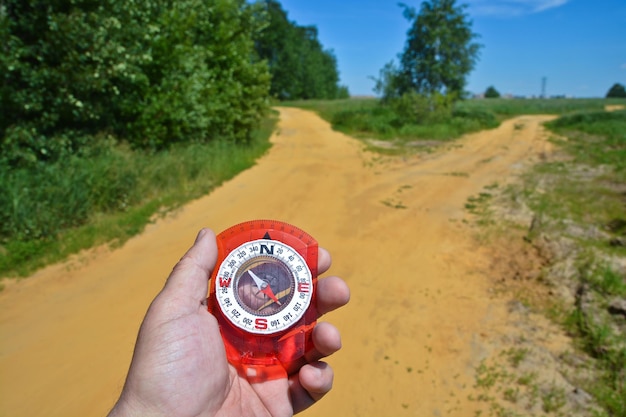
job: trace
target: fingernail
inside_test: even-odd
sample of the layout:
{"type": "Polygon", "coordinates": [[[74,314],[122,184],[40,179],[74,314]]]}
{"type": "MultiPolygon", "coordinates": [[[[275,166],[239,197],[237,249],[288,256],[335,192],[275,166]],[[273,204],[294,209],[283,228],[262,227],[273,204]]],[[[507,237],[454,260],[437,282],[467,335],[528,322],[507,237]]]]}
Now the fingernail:
{"type": "Polygon", "coordinates": [[[206,228],[202,228],[198,233],[196,238],[196,242],[203,238],[206,234],[207,233],[207,229],[206,228]]]}

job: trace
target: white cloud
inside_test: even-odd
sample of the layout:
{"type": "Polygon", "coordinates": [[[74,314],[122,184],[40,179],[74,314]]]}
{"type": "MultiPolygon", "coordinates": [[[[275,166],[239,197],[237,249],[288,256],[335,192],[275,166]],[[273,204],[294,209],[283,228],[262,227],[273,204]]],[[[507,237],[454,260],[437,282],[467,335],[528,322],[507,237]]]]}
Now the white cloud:
{"type": "Polygon", "coordinates": [[[472,14],[477,15],[484,15],[504,17],[511,17],[537,13],[565,5],[569,0],[468,0],[472,14]]]}

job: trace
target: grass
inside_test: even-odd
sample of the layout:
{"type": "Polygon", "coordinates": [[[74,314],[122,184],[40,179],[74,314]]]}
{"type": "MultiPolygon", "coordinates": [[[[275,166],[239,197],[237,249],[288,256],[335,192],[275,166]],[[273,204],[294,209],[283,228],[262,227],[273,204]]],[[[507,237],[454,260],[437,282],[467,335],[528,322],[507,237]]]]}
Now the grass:
{"type": "MultiPolygon", "coordinates": [[[[578,286],[580,294],[587,294],[584,303],[580,298],[570,311],[564,323],[570,334],[574,335],[581,350],[595,358],[597,376],[593,380],[580,382],[586,390],[592,394],[607,416],[626,416],[626,347],[624,343],[625,329],[616,318],[605,312],[608,301],[616,297],[626,297],[626,279],[610,260],[626,256],[623,247],[611,247],[610,238],[625,235],[626,216],[624,212],[626,183],[626,111],[607,112],[599,111],[570,113],[545,125],[560,137],[553,140],[563,154],[555,161],[542,163],[524,177],[524,186],[515,193],[526,202],[539,220],[539,232],[545,236],[565,236],[577,245],[573,255],[578,266],[577,282],[570,284],[578,286]]],[[[554,392],[541,398],[544,411],[560,409],[563,402],[562,393],[554,392]]]]}
{"type": "MultiPolygon", "coordinates": [[[[580,229],[610,231],[612,225],[619,225],[625,221],[623,191],[626,184],[626,111],[610,112],[599,112],[568,115],[547,124],[548,127],[566,139],[554,139],[555,143],[569,155],[567,159],[543,163],[525,177],[525,188],[522,193],[532,209],[541,215],[555,220],[555,223],[561,224],[563,233],[581,232],[580,229]],[[571,228],[571,222],[582,227],[571,228]],[[537,188],[544,191],[537,194],[537,188]]],[[[574,238],[590,241],[586,233],[578,233],[574,238]]],[[[614,234],[619,235],[621,228],[614,227],[614,234]]],[[[601,246],[607,246],[604,241],[601,246]]]]}
{"type": "MultiPolygon", "coordinates": [[[[552,174],[554,178],[552,190],[562,190],[555,193],[545,193],[553,200],[545,202],[542,208],[545,214],[553,217],[555,211],[581,225],[588,225],[604,231],[610,230],[606,225],[619,223],[625,218],[623,189],[626,184],[626,111],[608,113],[602,112],[579,113],[560,118],[547,125],[556,132],[568,138],[558,144],[572,156],[571,165],[588,168],[587,174],[579,175],[578,181],[572,182],[571,169],[552,174]],[[568,211],[554,210],[555,205],[562,205],[565,193],[568,211]]],[[[570,331],[578,337],[582,348],[597,359],[600,376],[587,387],[610,416],[626,416],[626,347],[623,342],[624,333],[616,330],[614,319],[606,314],[593,314],[582,304],[577,304],[569,317],[570,331]]],[[[580,271],[580,282],[586,283],[599,300],[607,300],[615,296],[626,297],[626,279],[604,260],[602,254],[624,257],[624,250],[609,248],[605,240],[590,235],[577,237],[581,246],[590,245],[596,249],[591,256],[583,252],[580,271]]],[[[623,234],[622,230],[618,228],[612,233],[623,234]]]]}
{"type": "Polygon", "coordinates": [[[204,144],[197,143],[174,146],[166,151],[152,154],[133,150],[122,145],[111,144],[87,156],[75,156],[56,164],[41,166],[29,169],[0,171],[0,276],[26,276],[42,266],[64,259],[80,250],[103,244],[121,245],[129,238],[141,232],[154,218],[206,193],[255,163],[256,159],[269,148],[269,138],[277,120],[276,115],[267,116],[248,144],[242,144],[218,140],[204,144]]]}
{"type": "Polygon", "coordinates": [[[603,111],[606,105],[626,105],[625,99],[547,99],[512,99],[500,98],[496,99],[468,100],[457,103],[457,107],[464,109],[470,109],[476,111],[490,111],[500,118],[508,118],[519,115],[530,114],[546,114],[563,115],[574,112],[603,111]]]}
{"type": "MultiPolygon", "coordinates": [[[[613,245],[614,241],[623,242],[626,232],[626,111],[607,112],[603,110],[608,101],[588,100],[576,103],[553,103],[562,106],[563,116],[545,125],[555,134],[552,140],[557,150],[554,158],[540,163],[524,175],[520,184],[501,190],[513,206],[526,205],[532,212],[533,224],[527,235],[528,241],[543,244],[549,242],[548,258],[558,263],[563,256],[576,267],[568,287],[576,289],[576,305],[566,305],[563,300],[551,299],[546,304],[560,307],[550,317],[562,325],[575,340],[579,355],[585,355],[591,364],[582,375],[570,375],[576,380],[575,384],[593,396],[600,409],[592,412],[594,416],[626,417],[626,330],[622,317],[609,314],[607,307],[612,300],[626,297],[626,277],[619,261],[626,257],[626,248],[621,244],[613,245]],[[563,253],[553,252],[563,239],[563,253]],[[578,105],[597,109],[581,111],[578,105]]],[[[504,383],[505,387],[501,394],[504,402],[537,404],[545,414],[563,415],[567,400],[563,390],[555,386],[539,386],[539,375],[526,372],[509,382],[505,377],[506,372],[514,373],[523,369],[520,365],[530,353],[526,349],[514,348],[503,352],[507,364],[478,367],[476,384],[486,390],[504,383]]],[[[478,217],[478,224],[492,224],[491,206],[498,196],[495,186],[467,200],[466,209],[478,217]]],[[[568,278],[560,276],[547,282],[549,286],[568,278]]],[[[484,392],[483,398],[495,401],[495,393],[484,392]]],[[[545,269],[542,276],[549,276],[554,271],[545,269]]],[[[500,115],[509,111],[500,107],[500,115]]],[[[544,304],[532,306],[541,310],[544,304]]],[[[501,101],[496,106],[509,105],[501,101]]],[[[502,408],[494,415],[502,415],[502,408]]]]}
{"type": "Polygon", "coordinates": [[[320,116],[332,124],[334,129],[358,138],[375,139],[397,142],[400,146],[405,145],[409,142],[429,140],[443,142],[457,138],[463,134],[497,126],[498,124],[494,116],[490,113],[468,108],[454,108],[444,111],[429,112],[423,98],[414,96],[390,105],[382,105],[378,99],[368,98],[327,101],[302,101],[286,102],[282,105],[304,108],[317,112],[320,116]]]}
{"type": "Polygon", "coordinates": [[[595,112],[575,113],[548,123],[547,127],[560,134],[566,136],[568,140],[560,144],[574,156],[576,162],[593,165],[608,165],[612,167],[621,181],[626,180],[626,111],[607,112],[599,111],[595,112]]]}
{"type": "Polygon", "coordinates": [[[448,110],[431,114],[418,111],[423,104],[418,100],[406,100],[396,105],[381,105],[377,98],[357,98],[340,100],[305,100],[280,103],[282,105],[302,108],[314,111],[331,124],[334,129],[361,139],[376,139],[392,142],[406,151],[410,145],[425,141],[445,142],[455,139],[466,133],[497,127],[502,120],[524,114],[554,114],[561,115],[584,111],[601,111],[608,105],[625,105],[626,100],[620,99],[494,99],[468,100],[457,102],[448,110]]]}

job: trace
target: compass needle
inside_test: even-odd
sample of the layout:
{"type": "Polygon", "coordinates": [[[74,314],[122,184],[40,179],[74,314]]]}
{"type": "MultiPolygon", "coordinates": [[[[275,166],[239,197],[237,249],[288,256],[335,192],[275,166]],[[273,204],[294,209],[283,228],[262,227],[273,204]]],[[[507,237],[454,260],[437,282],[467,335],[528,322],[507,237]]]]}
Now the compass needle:
{"type": "Polygon", "coordinates": [[[282,305],[278,299],[274,294],[269,284],[265,281],[260,279],[253,271],[249,270],[248,272],[252,277],[255,282],[255,283],[262,293],[263,293],[268,297],[279,305],[279,306],[282,305]]]}

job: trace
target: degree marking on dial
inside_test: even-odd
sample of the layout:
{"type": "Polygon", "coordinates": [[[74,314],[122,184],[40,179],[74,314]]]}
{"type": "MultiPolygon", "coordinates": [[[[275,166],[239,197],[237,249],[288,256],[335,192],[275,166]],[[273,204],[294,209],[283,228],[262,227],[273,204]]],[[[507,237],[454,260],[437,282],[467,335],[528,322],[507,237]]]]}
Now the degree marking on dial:
{"type": "Polygon", "coordinates": [[[220,287],[220,279],[215,284],[218,304],[223,314],[235,326],[255,334],[271,334],[285,330],[298,322],[310,304],[312,296],[312,275],[304,258],[290,246],[280,241],[268,241],[264,238],[254,241],[249,241],[230,251],[221,264],[217,275],[223,277],[228,272],[227,278],[233,277],[232,284],[227,287],[220,287]],[[267,259],[267,262],[276,262],[283,265],[289,273],[291,284],[288,288],[281,290],[275,294],[267,281],[262,279],[263,275],[252,271],[249,262],[253,262],[257,258],[267,259]],[[256,288],[270,299],[264,302],[261,306],[245,303],[245,308],[232,308],[232,302],[236,300],[240,303],[244,302],[237,293],[238,283],[244,276],[248,276],[249,284],[256,288]],[[269,308],[272,304],[276,305],[275,313],[263,314],[253,312],[269,308]],[[267,252],[271,249],[275,252],[271,255],[264,251],[261,256],[261,245],[267,245],[267,252]],[[263,291],[263,287],[271,292],[275,299],[263,291]],[[247,268],[240,272],[241,268],[247,268]]]}

